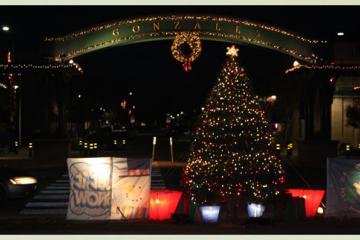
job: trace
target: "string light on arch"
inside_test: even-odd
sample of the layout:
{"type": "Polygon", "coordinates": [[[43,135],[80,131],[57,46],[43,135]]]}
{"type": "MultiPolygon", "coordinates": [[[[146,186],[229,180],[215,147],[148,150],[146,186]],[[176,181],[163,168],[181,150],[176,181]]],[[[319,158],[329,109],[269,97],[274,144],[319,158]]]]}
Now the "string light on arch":
{"type": "Polygon", "coordinates": [[[11,70],[34,69],[51,70],[62,69],[75,69],[82,73],[83,73],[83,68],[80,67],[80,65],[70,64],[48,64],[44,65],[30,64],[0,64],[0,69],[9,70],[7,69],[11,70]]]}
{"type": "MultiPolygon", "coordinates": [[[[309,39],[302,36],[274,26],[251,22],[244,20],[226,17],[219,17],[206,15],[198,16],[185,15],[179,16],[174,15],[168,16],[156,15],[117,21],[90,27],[64,36],[56,37],[48,37],[43,40],[46,42],[62,42],[85,38],[90,34],[99,33],[110,30],[135,26],[141,26],[141,29],[146,28],[155,24],[159,26],[166,22],[173,22],[176,27],[178,22],[181,25],[186,25],[193,23],[205,24],[211,26],[228,25],[233,27],[233,31],[204,31],[202,28],[199,32],[201,36],[212,37],[219,37],[228,40],[238,40],[276,49],[309,62],[314,63],[322,59],[310,53],[304,53],[300,50],[293,48],[272,41],[266,40],[266,38],[259,38],[250,34],[243,34],[243,32],[238,30],[244,26],[251,29],[249,32],[254,31],[263,33],[275,33],[278,35],[307,44],[316,45],[327,43],[327,41],[323,40],[309,39]]],[[[116,36],[114,39],[100,40],[93,44],[71,50],[64,53],[64,57],[59,55],[54,58],[60,61],[63,59],[69,59],[80,55],[94,49],[133,40],[138,40],[144,38],[154,38],[174,36],[180,31],[187,31],[188,29],[181,30],[177,28],[172,31],[169,29],[164,30],[157,26],[157,30],[153,32],[136,32],[135,34],[124,36],[116,36]]]]}
{"type": "Polygon", "coordinates": [[[285,69],[285,74],[295,71],[302,68],[317,70],[336,70],[345,71],[360,70],[360,65],[348,65],[344,66],[331,64],[323,65],[311,65],[301,64],[297,64],[292,67],[286,70],[285,69]]]}

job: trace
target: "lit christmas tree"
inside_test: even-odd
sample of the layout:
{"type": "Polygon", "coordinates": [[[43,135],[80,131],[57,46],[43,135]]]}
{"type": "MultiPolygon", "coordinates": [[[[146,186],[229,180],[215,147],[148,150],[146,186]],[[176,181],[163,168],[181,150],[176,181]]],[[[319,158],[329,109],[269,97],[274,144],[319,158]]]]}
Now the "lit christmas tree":
{"type": "Polygon", "coordinates": [[[240,66],[236,60],[238,50],[233,46],[226,49],[228,58],[206,103],[200,118],[200,125],[196,130],[189,159],[185,171],[185,183],[188,189],[192,201],[200,205],[223,202],[232,199],[239,199],[244,196],[254,201],[263,201],[278,194],[281,186],[284,181],[284,173],[280,161],[274,153],[273,140],[271,126],[265,118],[265,113],[262,108],[258,97],[253,95],[249,86],[249,80],[243,67],[240,66]]]}

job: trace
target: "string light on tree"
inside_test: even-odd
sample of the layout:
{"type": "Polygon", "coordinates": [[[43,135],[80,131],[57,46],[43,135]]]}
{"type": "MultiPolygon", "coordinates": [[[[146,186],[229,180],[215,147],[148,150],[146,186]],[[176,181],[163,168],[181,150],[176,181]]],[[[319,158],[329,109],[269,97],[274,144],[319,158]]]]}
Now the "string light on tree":
{"type": "Polygon", "coordinates": [[[271,126],[266,119],[265,112],[258,97],[253,95],[245,69],[236,60],[239,51],[235,46],[227,47],[227,60],[202,110],[199,125],[196,130],[184,176],[185,183],[192,200],[198,204],[207,204],[223,202],[232,199],[238,200],[241,196],[247,196],[250,200],[262,201],[278,194],[284,180],[284,172],[280,161],[274,152],[274,145],[271,126]]]}

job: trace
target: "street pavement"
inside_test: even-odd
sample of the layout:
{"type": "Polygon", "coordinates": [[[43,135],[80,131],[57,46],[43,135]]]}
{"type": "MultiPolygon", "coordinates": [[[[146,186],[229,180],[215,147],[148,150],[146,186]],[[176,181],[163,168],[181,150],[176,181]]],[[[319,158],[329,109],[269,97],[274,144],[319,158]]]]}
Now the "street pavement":
{"type": "Polygon", "coordinates": [[[176,224],[169,221],[161,222],[149,221],[145,220],[141,221],[70,221],[65,219],[65,217],[24,217],[17,219],[0,219],[0,233],[3,234],[99,234],[103,235],[110,234],[135,234],[139,235],[164,234],[222,234],[226,235],[231,234],[294,234],[298,235],[309,234],[360,234],[359,220],[327,220],[323,218],[317,218],[291,222],[280,221],[278,222],[256,223],[246,223],[245,220],[234,223],[204,224],[200,223],[176,224]]]}

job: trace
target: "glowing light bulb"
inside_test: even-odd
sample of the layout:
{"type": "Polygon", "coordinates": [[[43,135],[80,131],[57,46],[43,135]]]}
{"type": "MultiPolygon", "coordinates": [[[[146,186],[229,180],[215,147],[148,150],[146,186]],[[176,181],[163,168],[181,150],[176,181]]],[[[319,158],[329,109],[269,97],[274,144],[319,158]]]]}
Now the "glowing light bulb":
{"type": "Polygon", "coordinates": [[[323,214],[324,213],[324,209],[322,207],[318,207],[317,212],[319,214],[323,214]]]}
{"type": "Polygon", "coordinates": [[[8,26],[2,26],[2,30],[6,32],[8,32],[10,29],[10,27],[8,26]]]}

